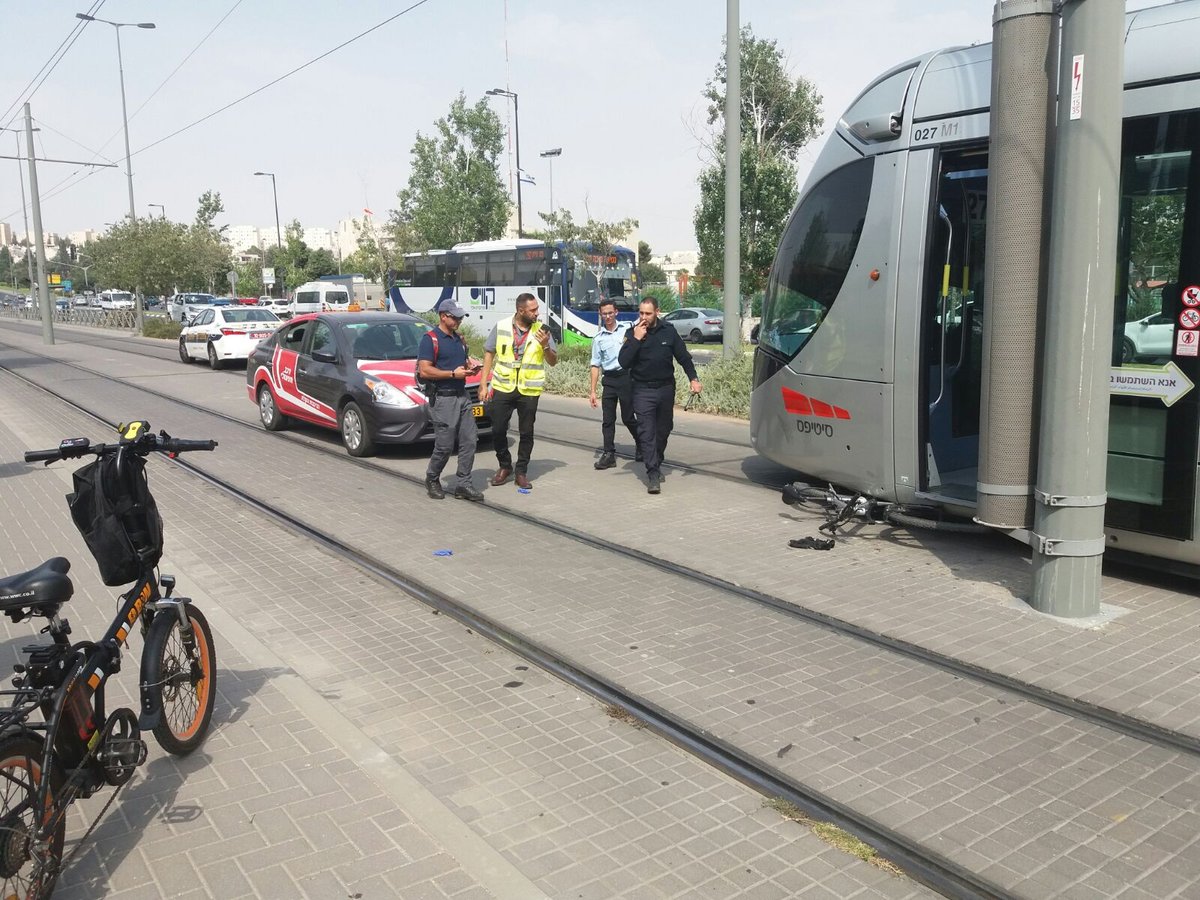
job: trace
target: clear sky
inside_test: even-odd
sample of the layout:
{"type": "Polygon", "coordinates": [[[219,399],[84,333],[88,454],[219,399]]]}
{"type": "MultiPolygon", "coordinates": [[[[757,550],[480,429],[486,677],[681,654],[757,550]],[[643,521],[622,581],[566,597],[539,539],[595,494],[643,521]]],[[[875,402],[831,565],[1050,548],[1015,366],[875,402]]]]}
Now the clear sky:
{"type": "MultiPolygon", "coordinates": [[[[153,21],[157,29],[121,28],[137,211],[190,221],[203,190],[218,190],[227,208],[219,223],[267,225],[274,222],[270,180],[251,175],[259,169],[276,173],[281,219],[325,228],[368,207],[382,218],[408,179],[410,149],[417,131],[428,133],[460,90],[473,103],[491,87],[519,93],[521,163],[538,183],[523,186],[525,224],[538,225],[537,211],[549,209],[550,168],[538,152],[561,146],[553,171],[554,205],[603,219],[637,218],[641,235],[658,252],[696,247],[692,223],[706,124],[702,92],[721,54],[727,6],[720,0],[612,0],[604,4],[523,0],[430,0],[357,41],[180,135],[154,143],[407,8],[414,0],[154,2],[150,0],[80,0],[70,2],[5,3],[1,12],[5,36],[0,78],[0,125],[23,125],[17,101],[84,12],[121,22],[153,21]]],[[[827,130],[861,88],[883,69],[928,49],[990,40],[993,0],[740,0],[741,21],[782,47],[793,75],[809,78],[823,96],[827,130]]],[[[128,212],[114,28],[92,22],[29,101],[41,126],[37,154],[60,159],[117,162],[82,180],[73,166],[44,163],[39,168],[45,230],[60,232],[103,227],[128,212]]],[[[0,159],[0,220],[23,232],[16,162],[0,159]]],[[[802,180],[825,136],[807,147],[799,168],[802,180]]],[[[502,118],[509,119],[511,103],[491,98],[502,118]]],[[[0,153],[14,153],[13,136],[2,134],[0,153]]]]}

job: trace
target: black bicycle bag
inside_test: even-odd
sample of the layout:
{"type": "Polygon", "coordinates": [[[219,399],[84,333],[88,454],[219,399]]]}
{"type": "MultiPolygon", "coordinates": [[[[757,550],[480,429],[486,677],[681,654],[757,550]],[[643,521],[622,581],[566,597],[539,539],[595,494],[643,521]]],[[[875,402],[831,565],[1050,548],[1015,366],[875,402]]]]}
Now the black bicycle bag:
{"type": "Polygon", "coordinates": [[[126,585],[136,580],[144,570],[156,566],[162,554],[163,540],[162,520],[148,485],[144,460],[129,453],[123,460],[129,490],[122,490],[117,481],[116,456],[105,456],[76,470],[73,474],[74,492],[66,496],[72,519],[96,561],[104,584],[110,586],[126,585]]]}

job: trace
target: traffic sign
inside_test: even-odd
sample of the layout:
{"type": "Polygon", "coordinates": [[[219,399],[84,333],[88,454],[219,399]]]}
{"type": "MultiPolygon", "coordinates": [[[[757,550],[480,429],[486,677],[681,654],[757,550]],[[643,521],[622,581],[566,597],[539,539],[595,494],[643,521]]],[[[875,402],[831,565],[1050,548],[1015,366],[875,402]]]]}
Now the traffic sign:
{"type": "Polygon", "coordinates": [[[49,273],[49,285],[60,285],[62,282],[62,278],[61,274],[57,273],[49,273]]]}
{"type": "Polygon", "coordinates": [[[1200,310],[1190,307],[1181,311],[1179,318],[1180,325],[1186,329],[1195,329],[1200,326],[1200,310]]]}
{"type": "Polygon", "coordinates": [[[231,289],[235,287],[239,277],[238,273],[234,270],[230,270],[230,271],[226,273],[226,277],[231,286],[231,289]]]}
{"type": "Polygon", "coordinates": [[[1192,285],[1185,286],[1181,292],[1181,298],[1184,304],[1189,307],[1195,307],[1200,306],[1200,285],[1192,285]]]}
{"type": "Polygon", "coordinates": [[[1127,365],[1110,368],[1110,393],[1117,395],[1160,399],[1168,408],[1193,389],[1194,385],[1173,361],[1162,366],[1148,365],[1127,365]]]}
{"type": "Polygon", "coordinates": [[[62,290],[69,292],[73,290],[73,282],[70,280],[62,280],[62,290]]]}
{"type": "Polygon", "coordinates": [[[273,286],[275,282],[275,269],[272,267],[262,267],[262,281],[265,286],[273,286]]]}
{"type": "Polygon", "coordinates": [[[1193,330],[1180,330],[1176,335],[1175,356],[1185,357],[1186,356],[1195,357],[1200,356],[1200,332],[1193,330]]]}

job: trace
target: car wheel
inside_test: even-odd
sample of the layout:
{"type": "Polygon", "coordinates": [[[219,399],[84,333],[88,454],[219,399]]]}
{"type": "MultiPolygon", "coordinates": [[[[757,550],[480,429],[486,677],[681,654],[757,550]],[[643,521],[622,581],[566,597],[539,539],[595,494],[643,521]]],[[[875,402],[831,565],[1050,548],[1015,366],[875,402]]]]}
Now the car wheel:
{"type": "Polygon", "coordinates": [[[257,398],[260,420],[267,431],[280,431],[288,426],[288,418],[280,412],[270,387],[264,383],[258,389],[257,398]]]}
{"type": "Polygon", "coordinates": [[[210,342],[207,346],[207,354],[210,367],[214,370],[220,369],[222,364],[217,356],[214,345],[210,342]]]}
{"type": "Polygon", "coordinates": [[[689,335],[689,340],[694,343],[703,343],[703,334],[700,329],[693,329],[689,335]]]}
{"type": "Polygon", "coordinates": [[[356,403],[350,402],[342,409],[339,419],[339,427],[344,445],[351,456],[358,457],[368,456],[374,454],[374,442],[369,430],[369,426],[361,409],[356,403]]]}
{"type": "Polygon", "coordinates": [[[181,335],[179,343],[179,354],[182,362],[186,364],[191,364],[193,361],[188,352],[185,339],[181,335]]]}
{"type": "Polygon", "coordinates": [[[1130,339],[1127,337],[1122,339],[1122,353],[1121,360],[1123,364],[1131,363],[1135,360],[1136,354],[1136,347],[1130,339]]]}

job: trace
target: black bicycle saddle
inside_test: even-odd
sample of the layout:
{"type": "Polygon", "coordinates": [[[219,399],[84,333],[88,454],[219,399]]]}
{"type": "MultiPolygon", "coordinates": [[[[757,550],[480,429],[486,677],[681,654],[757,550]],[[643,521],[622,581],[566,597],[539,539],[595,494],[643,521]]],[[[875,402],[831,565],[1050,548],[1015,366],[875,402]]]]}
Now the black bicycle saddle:
{"type": "Polygon", "coordinates": [[[0,611],[6,612],[34,608],[42,608],[63,603],[73,596],[73,584],[67,574],[70,568],[70,561],[63,557],[53,557],[30,571],[0,579],[0,611]]]}

